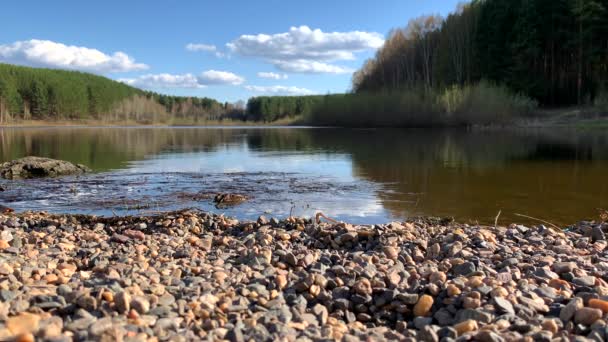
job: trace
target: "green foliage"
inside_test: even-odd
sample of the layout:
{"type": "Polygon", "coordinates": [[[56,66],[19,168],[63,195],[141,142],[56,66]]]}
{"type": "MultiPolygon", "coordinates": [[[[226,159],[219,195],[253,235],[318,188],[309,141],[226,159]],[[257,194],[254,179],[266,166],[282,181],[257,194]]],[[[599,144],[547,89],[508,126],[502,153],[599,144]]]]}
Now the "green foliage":
{"type": "Polygon", "coordinates": [[[597,111],[602,115],[608,115],[608,91],[603,90],[599,93],[594,102],[594,106],[597,111]]]}
{"type": "Polygon", "coordinates": [[[443,113],[445,113],[444,120],[446,124],[469,125],[482,125],[507,123],[516,118],[528,116],[537,108],[538,104],[537,102],[523,95],[514,93],[504,86],[497,86],[485,81],[483,81],[474,86],[452,87],[447,89],[438,95],[438,102],[443,113]]]}
{"type": "Polygon", "coordinates": [[[195,123],[199,120],[215,120],[229,114],[235,117],[239,111],[230,104],[224,105],[213,99],[171,96],[144,91],[101,76],[80,72],[26,67],[4,64],[0,64],[0,98],[2,105],[2,114],[5,121],[8,116],[14,120],[39,119],[89,119],[114,121],[165,122],[169,123],[176,118],[183,122],[195,123]]]}
{"type": "Polygon", "coordinates": [[[283,119],[309,115],[314,107],[323,100],[323,96],[264,96],[258,97],[250,98],[247,104],[247,115],[248,119],[255,121],[271,122],[283,119]]]}
{"type": "Polygon", "coordinates": [[[608,34],[608,0],[475,0],[461,6],[437,25],[437,16],[421,17],[410,22],[406,27],[392,30],[384,46],[353,76],[353,91],[358,92],[377,92],[404,88],[433,87],[434,91],[454,85],[474,84],[484,80],[506,85],[515,92],[524,94],[535,99],[545,106],[580,104],[586,99],[593,99],[608,76],[608,44],[605,38],[608,34]],[[432,61],[430,73],[428,61],[430,57],[432,61]],[[419,27],[432,28],[420,31],[419,27]]]}
{"type": "Polygon", "coordinates": [[[326,96],[307,119],[309,124],[333,126],[378,127],[421,127],[467,125],[506,124],[516,118],[526,116],[535,110],[537,106],[536,101],[514,93],[504,86],[496,86],[484,81],[474,86],[453,86],[441,91],[428,91],[422,88],[408,90],[376,92],[326,96]]]}

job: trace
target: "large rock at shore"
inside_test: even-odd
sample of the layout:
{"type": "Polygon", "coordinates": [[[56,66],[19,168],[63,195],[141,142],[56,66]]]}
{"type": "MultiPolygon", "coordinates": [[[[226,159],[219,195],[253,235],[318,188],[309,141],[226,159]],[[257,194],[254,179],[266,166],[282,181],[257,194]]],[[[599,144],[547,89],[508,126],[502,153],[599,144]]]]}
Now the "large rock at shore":
{"type": "Polygon", "coordinates": [[[0,164],[0,177],[7,179],[24,179],[48,177],[55,177],[69,175],[82,174],[91,170],[85,166],[80,164],[76,164],[66,161],[52,159],[39,157],[31,156],[0,164]]]}

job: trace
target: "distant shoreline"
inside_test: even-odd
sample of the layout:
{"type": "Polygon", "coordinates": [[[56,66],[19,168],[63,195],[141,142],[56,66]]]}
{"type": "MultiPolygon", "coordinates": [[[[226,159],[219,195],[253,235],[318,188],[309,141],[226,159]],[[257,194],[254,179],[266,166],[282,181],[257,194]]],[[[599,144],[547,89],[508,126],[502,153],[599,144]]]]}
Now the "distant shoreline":
{"type": "MultiPolygon", "coordinates": [[[[165,123],[145,123],[134,121],[74,120],[30,120],[7,123],[0,123],[0,128],[59,127],[179,127],[183,126],[196,127],[220,127],[224,126],[263,127],[291,126],[324,127],[330,126],[320,126],[302,119],[301,117],[292,117],[271,122],[230,120],[188,121],[176,121],[165,123]]],[[[530,118],[516,120],[513,122],[500,124],[499,127],[513,128],[608,128],[608,116],[590,112],[587,108],[579,107],[565,107],[553,109],[540,109],[530,118]]],[[[334,126],[346,128],[363,128],[359,126],[334,126]]],[[[386,126],[375,126],[371,125],[364,128],[381,128],[386,126]]],[[[475,126],[473,127],[495,127],[495,125],[475,126]]],[[[439,128],[444,126],[426,128],[439,128]]],[[[414,127],[402,127],[406,128],[416,128],[414,127]]]]}

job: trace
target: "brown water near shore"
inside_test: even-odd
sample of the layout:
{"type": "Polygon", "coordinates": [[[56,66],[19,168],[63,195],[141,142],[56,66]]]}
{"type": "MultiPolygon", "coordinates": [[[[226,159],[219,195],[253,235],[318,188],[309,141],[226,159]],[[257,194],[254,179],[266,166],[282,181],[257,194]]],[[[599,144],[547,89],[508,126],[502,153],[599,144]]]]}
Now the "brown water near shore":
{"type": "Polygon", "coordinates": [[[413,216],[452,216],[461,221],[492,222],[499,210],[503,220],[524,221],[520,214],[541,218],[559,224],[568,224],[583,218],[596,216],[596,208],[608,207],[608,132],[545,129],[529,130],[359,130],[345,129],[225,127],[221,128],[165,127],[133,128],[56,128],[0,128],[0,160],[5,161],[28,155],[35,155],[62,159],[90,166],[97,173],[83,178],[68,178],[49,181],[2,182],[10,191],[0,192],[0,203],[22,210],[26,209],[107,214],[122,210],[126,214],[143,207],[138,202],[150,204],[153,197],[154,210],[171,209],[188,206],[217,210],[208,202],[178,200],[179,192],[242,192],[253,199],[241,206],[221,210],[238,217],[252,218],[265,212],[284,217],[291,212],[300,215],[313,215],[316,210],[352,222],[381,222],[413,216]]]}

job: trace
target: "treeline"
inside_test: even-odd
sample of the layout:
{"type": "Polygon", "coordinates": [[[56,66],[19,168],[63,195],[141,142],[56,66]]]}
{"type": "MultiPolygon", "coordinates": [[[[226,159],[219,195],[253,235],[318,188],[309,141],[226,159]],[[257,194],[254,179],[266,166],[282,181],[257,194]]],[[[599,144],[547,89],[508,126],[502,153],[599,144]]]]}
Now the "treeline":
{"type": "Polygon", "coordinates": [[[255,121],[270,122],[288,118],[309,116],[313,110],[317,106],[323,101],[324,96],[312,95],[310,96],[263,96],[250,98],[247,103],[247,120],[255,121]]]}
{"type": "Polygon", "coordinates": [[[180,123],[195,123],[210,120],[220,120],[224,118],[243,118],[243,110],[240,106],[216,101],[208,98],[169,96],[146,91],[100,76],[81,72],[24,67],[5,64],[0,64],[0,123],[5,123],[26,120],[60,120],[89,119],[103,121],[153,123],[175,122],[180,123]]]}
{"type": "Polygon", "coordinates": [[[455,12],[444,18],[434,15],[421,17],[410,21],[406,27],[394,29],[389,35],[384,46],[353,77],[353,92],[358,93],[386,90],[422,88],[428,91],[475,84],[482,80],[506,86],[513,91],[536,99],[541,105],[554,106],[591,104],[595,99],[603,99],[601,92],[607,87],[608,73],[608,0],[476,0],[466,4],[460,5],[455,12]]]}

